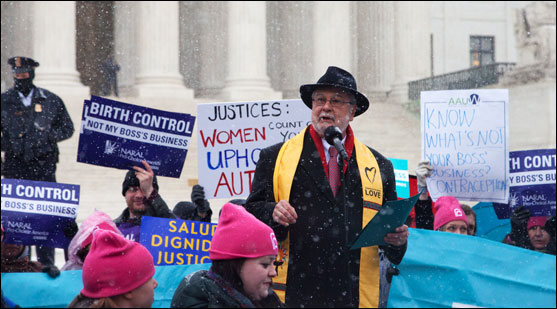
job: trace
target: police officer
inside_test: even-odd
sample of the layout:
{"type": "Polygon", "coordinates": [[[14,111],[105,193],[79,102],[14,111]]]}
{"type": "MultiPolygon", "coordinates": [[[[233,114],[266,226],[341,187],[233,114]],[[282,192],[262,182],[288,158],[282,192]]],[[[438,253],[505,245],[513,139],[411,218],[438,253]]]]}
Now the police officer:
{"type": "MultiPolygon", "coordinates": [[[[55,94],[45,89],[37,87],[33,84],[34,70],[40,64],[31,58],[18,56],[9,58],[7,63],[11,65],[14,79],[14,87],[1,94],[1,125],[2,175],[6,178],[56,182],[55,173],[59,155],[58,142],[70,138],[74,132],[74,126],[62,100],[55,94]]],[[[54,265],[54,248],[37,247],[38,259],[43,265],[54,265]]]]}

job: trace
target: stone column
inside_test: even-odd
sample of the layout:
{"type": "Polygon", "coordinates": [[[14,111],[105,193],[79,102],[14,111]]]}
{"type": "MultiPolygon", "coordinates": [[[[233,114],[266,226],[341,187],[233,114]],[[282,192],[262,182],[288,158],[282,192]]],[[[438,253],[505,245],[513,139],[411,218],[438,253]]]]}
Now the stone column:
{"type": "Polygon", "coordinates": [[[134,86],[136,75],[136,71],[139,63],[136,50],[137,42],[136,36],[137,26],[137,2],[127,1],[114,1],[114,52],[116,61],[120,66],[120,70],[118,73],[118,85],[120,96],[127,97],[132,96],[136,96],[134,86]]]}
{"type": "Polygon", "coordinates": [[[71,95],[85,97],[89,96],[89,88],[84,86],[80,80],[80,75],[76,68],[76,1],[71,1],[61,2],[33,1],[31,11],[32,18],[33,42],[33,51],[32,55],[26,55],[32,57],[41,64],[36,70],[35,85],[46,88],[54,92],[62,92],[66,95],[71,95]]]}
{"type": "Polygon", "coordinates": [[[431,31],[430,4],[424,1],[414,1],[412,2],[395,2],[395,47],[394,51],[395,67],[395,78],[389,100],[393,102],[402,103],[408,101],[408,82],[425,78],[430,77],[430,37],[431,31]]]}
{"type": "Polygon", "coordinates": [[[20,1],[1,1],[1,54],[0,61],[2,80],[2,92],[13,86],[13,74],[11,70],[11,66],[7,64],[8,59],[15,56],[27,56],[31,58],[33,37],[32,29],[32,17],[28,8],[28,3],[20,1]]]}
{"type": "MultiPolygon", "coordinates": [[[[191,1],[195,7],[195,11],[186,13],[194,22],[188,21],[190,24],[186,33],[191,34],[189,39],[186,43],[182,45],[182,56],[194,54],[183,60],[182,66],[183,70],[194,67],[197,74],[191,78],[191,82],[196,84],[195,92],[196,97],[207,98],[214,98],[220,95],[225,86],[227,58],[226,49],[228,43],[226,28],[228,24],[227,15],[228,4],[224,1],[191,1]],[[192,43],[197,45],[196,49],[191,48],[192,43]]],[[[186,40],[183,33],[181,38],[186,40]]],[[[184,74],[186,79],[189,77],[184,74]]]]}
{"type": "Polygon", "coordinates": [[[309,1],[267,1],[267,16],[269,19],[267,22],[268,36],[268,54],[269,73],[272,85],[277,89],[281,90],[285,99],[300,99],[299,91],[300,85],[315,82],[311,65],[313,58],[312,52],[313,48],[312,14],[313,10],[313,3],[309,1]]]}
{"type": "Polygon", "coordinates": [[[357,2],[357,8],[358,38],[358,76],[357,80],[359,89],[366,94],[372,102],[381,102],[386,101],[391,85],[394,81],[394,1],[382,1],[380,2],[357,2]]]}
{"type": "Polygon", "coordinates": [[[314,55],[313,68],[313,82],[323,75],[329,66],[337,66],[348,71],[353,74],[351,53],[352,49],[352,34],[350,24],[351,19],[350,12],[350,1],[314,1],[313,18],[313,28],[314,46],[313,51],[314,55]]]}
{"type": "Polygon", "coordinates": [[[179,71],[179,3],[175,1],[148,1],[137,3],[137,41],[138,65],[136,73],[135,91],[140,98],[177,99],[193,100],[193,90],[186,88],[183,82],[183,78],[179,71]]]}
{"type": "Polygon", "coordinates": [[[222,92],[222,97],[226,100],[233,101],[278,99],[282,99],[282,94],[273,90],[270,85],[270,80],[267,74],[267,58],[266,54],[267,50],[266,31],[266,2],[235,1],[227,2],[228,6],[228,59],[226,85],[222,92]]]}

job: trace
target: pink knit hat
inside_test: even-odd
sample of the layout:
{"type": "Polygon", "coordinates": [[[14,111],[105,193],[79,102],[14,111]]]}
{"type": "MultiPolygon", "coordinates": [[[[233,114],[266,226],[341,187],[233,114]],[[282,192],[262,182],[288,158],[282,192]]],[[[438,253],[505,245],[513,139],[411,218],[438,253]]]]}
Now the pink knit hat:
{"type": "Polygon", "coordinates": [[[468,220],[457,199],[453,197],[449,196],[441,196],[435,203],[435,207],[437,211],[434,218],[434,230],[437,230],[444,225],[449,222],[459,220],[466,222],[468,225],[468,220]]]}
{"type": "Polygon", "coordinates": [[[84,296],[92,298],[100,298],[113,296],[123,294],[131,291],[142,285],[154,276],[155,270],[152,256],[147,249],[138,243],[130,241],[119,235],[111,231],[99,229],[94,232],[93,240],[90,251],[83,264],[82,277],[84,288],[80,291],[84,296]]]}
{"type": "Polygon", "coordinates": [[[242,207],[227,202],[223,207],[215,233],[212,240],[209,252],[209,256],[211,260],[222,260],[242,258],[256,258],[268,255],[278,255],[278,244],[273,230],[268,226],[256,218],[242,207]]]}
{"type": "Polygon", "coordinates": [[[541,226],[542,228],[544,227],[547,220],[547,218],[545,217],[530,217],[528,222],[527,225],[527,230],[530,230],[532,227],[537,226],[541,226]]]}

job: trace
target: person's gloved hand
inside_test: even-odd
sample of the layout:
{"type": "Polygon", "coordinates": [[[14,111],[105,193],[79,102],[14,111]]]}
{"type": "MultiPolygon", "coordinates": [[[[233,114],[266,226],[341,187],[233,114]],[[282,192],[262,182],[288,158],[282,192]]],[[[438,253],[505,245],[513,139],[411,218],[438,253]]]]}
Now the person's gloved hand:
{"type": "Polygon", "coordinates": [[[520,225],[526,225],[530,217],[530,210],[524,207],[524,206],[520,206],[514,210],[510,218],[511,222],[520,225]]]}
{"type": "Polygon", "coordinates": [[[197,207],[198,212],[203,213],[207,212],[210,208],[209,202],[205,199],[205,194],[204,189],[202,186],[198,185],[194,185],[192,189],[191,197],[192,201],[197,207]]]}
{"type": "Polygon", "coordinates": [[[65,227],[64,226],[63,232],[65,236],[69,239],[73,239],[73,237],[77,234],[78,230],[78,226],[76,222],[73,220],[69,222],[68,223],[65,227]]]}
{"type": "Polygon", "coordinates": [[[42,272],[46,273],[52,278],[57,278],[60,274],[60,270],[54,265],[43,266],[42,272]]]}
{"type": "Polygon", "coordinates": [[[198,203],[199,203],[205,199],[205,197],[204,188],[201,186],[197,184],[193,186],[191,195],[191,199],[194,204],[198,205],[198,203]]]}
{"type": "Polygon", "coordinates": [[[521,205],[521,206],[517,207],[513,212],[510,219],[511,223],[511,230],[522,233],[526,232],[527,223],[530,217],[530,210],[521,205]]]}
{"type": "Polygon", "coordinates": [[[197,211],[200,213],[207,213],[210,209],[210,205],[208,201],[209,200],[203,200],[203,202],[198,204],[197,207],[197,211]]]}
{"type": "Polygon", "coordinates": [[[418,187],[418,191],[421,192],[423,190],[427,191],[427,184],[426,179],[431,176],[432,166],[431,166],[429,161],[425,160],[427,161],[420,161],[415,171],[417,177],[418,187]]]}

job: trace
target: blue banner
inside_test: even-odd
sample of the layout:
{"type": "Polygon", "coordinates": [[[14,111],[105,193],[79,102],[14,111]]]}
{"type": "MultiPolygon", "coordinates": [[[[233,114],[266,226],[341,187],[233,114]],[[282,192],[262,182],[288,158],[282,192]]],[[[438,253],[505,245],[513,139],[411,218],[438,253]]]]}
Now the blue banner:
{"type": "MultiPolygon", "coordinates": [[[[73,271],[63,271],[59,277],[55,279],[50,278],[46,273],[2,273],[1,278],[3,295],[8,298],[18,305],[24,308],[28,307],[41,308],[66,308],[71,302],[80,292],[83,287],[81,270],[75,270],[73,271]]],[[[175,291],[182,279],[189,274],[199,270],[208,270],[212,264],[200,264],[196,265],[164,266],[155,266],[156,271],[153,278],[158,282],[158,286],[155,290],[153,308],[169,308],[175,291]]]]}
{"type": "Polygon", "coordinates": [[[505,237],[511,230],[510,219],[500,219],[497,217],[493,207],[493,203],[487,202],[482,202],[473,206],[474,213],[476,214],[476,229],[477,227],[476,236],[479,237],[486,238],[494,241],[501,242],[505,237]]]}
{"type": "Polygon", "coordinates": [[[210,263],[209,252],[211,243],[217,224],[204,222],[162,218],[143,216],[141,222],[140,243],[147,248],[152,255],[156,265],[174,265],[210,263]]]}
{"type": "Polygon", "coordinates": [[[524,307],[535,308],[556,308],[556,256],[524,249],[478,237],[411,228],[407,251],[404,258],[399,266],[400,274],[393,277],[389,298],[388,307],[393,308],[405,307],[410,308],[440,308],[472,306],[483,307],[514,308],[524,307]]]}
{"type": "Polygon", "coordinates": [[[80,189],[79,185],[11,179],[1,179],[2,194],[1,207],[2,223],[5,233],[5,242],[26,245],[43,245],[51,247],[66,248],[71,240],[65,236],[63,230],[70,222],[75,220],[78,211],[80,189]]]}
{"type": "Polygon", "coordinates": [[[79,140],[77,160],[79,162],[102,166],[124,169],[130,169],[134,166],[142,166],[140,161],[145,160],[150,164],[156,175],[179,178],[184,164],[196,117],[186,114],[169,112],[138,106],[94,96],[89,100],[84,101],[81,129],[79,140]]]}
{"type": "Polygon", "coordinates": [[[494,208],[498,218],[503,219],[510,218],[513,210],[519,206],[524,206],[530,210],[532,216],[550,216],[556,214],[556,149],[543,149],[539,150],[517,151],[510,152],[509,165],[510,171],[509,175],[510,195],[508,204],[504,204],[494,203],[494,208]]]}

